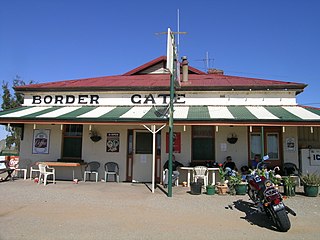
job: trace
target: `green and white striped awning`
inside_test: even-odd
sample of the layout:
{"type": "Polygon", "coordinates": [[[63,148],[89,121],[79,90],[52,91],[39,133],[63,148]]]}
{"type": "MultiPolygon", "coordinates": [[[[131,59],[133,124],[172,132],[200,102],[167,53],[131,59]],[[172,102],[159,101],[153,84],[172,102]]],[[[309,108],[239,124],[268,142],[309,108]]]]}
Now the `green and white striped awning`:
{"type": "MultiPolygon", "coordinates": [[[[0,123],[6,123],[47,122],[56,123],[60,122],[69,123],[94,122],[106,123],[119,122],[135,122],[139,123],[158,122],[167,122],[167,117],[164,108],[160,109],[152,106],[100,106],[96,107],[92,106],[63,106],[59,107],[53,106],[25,106],[18,108],[0,112],[0,123]]],[[[199,122],[222,123],[275,123],[284,123],[301,125],[306,124],[320,125],[320,109],[300,106],[183,106],[179,105],[174,107],[174,119],[176,123],[199,122]]]]}

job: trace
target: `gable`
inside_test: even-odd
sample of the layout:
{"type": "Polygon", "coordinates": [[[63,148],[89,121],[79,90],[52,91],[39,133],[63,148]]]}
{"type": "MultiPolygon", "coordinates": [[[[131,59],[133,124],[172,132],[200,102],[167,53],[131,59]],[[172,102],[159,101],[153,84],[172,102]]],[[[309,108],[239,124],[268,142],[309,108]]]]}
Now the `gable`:
{"type": "Polygon", "coordinates": [[[151,66],[148,68],[146,68],[139,72],[138,74],[144,75],[145,74],[169,74],[169,71],[167,70],[165,66],[165,62],[160,62],[156,64],[152,66],[151,66]]]}
{"type": "MultiPolygon", "coordinates": [[[[166,63],[167,61],[165,56],[160,56],[162,57],[157,58],[138,67],[122,75],[126,76],[135,75],[154,74],[169,74],[169,72],[166,68],[166,63]]],[[[197,69],[190,66],[188,68],[188,74],[205,74],[205,73],[197,69]]],[[[180,72],[182,72],[182,69],[180,69],[180,72]]]]}

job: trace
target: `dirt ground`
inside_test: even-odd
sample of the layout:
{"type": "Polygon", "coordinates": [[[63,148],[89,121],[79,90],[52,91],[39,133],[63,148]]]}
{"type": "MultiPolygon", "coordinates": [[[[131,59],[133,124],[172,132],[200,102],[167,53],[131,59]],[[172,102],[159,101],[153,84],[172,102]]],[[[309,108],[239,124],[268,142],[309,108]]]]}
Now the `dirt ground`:
{"type": "Polygon", "coordinates": [[[188,188],[179,186],[173,188],[173,197],[169,198],[165,193],[166,189],[156,188],[155,193],[151,193],[147,185],[127,183],[80,182],[76,185],[69,181],[59,181],[55,184],[39,185],[30,180],[18,180],[0,183],[0,236],[0,240],[47,239],[150,239],[287,239],[319,239],[320,229],[320,197],[306,197],[301,194],[288,198],[285,203],[296,211],[297,217],[290,215],[292,227],[287,233],[278,232],[264,214],[258,213],[247,196],[215,195],[210,196],[205,194],[197,195],[191,195],[188,188]]]}

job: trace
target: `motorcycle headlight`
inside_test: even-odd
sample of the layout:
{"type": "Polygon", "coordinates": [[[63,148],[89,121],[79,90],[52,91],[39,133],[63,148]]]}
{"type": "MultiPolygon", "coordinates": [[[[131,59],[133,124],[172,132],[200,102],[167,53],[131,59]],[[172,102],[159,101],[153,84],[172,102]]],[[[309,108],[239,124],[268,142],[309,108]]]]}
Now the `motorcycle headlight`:
{"type": "Polygon", "coordinates": [[[272,182],[270,180],[266,180],[264,184],[266,188],[268,188],[272,186],[272,182]]]}

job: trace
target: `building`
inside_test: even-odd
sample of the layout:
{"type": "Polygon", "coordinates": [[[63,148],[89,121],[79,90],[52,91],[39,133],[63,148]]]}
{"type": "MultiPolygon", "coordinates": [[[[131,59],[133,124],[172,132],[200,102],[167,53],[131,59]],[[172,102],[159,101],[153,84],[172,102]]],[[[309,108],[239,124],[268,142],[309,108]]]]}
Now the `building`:
{"type": "MultiPolygon", "coordinates": [[[[29,85],[16,87],[16,91],[24,94],[24,104],[20,108],[0,112],[0,123],[23,127],[23,133],[20,152],[20,161],[29,164],[40,161],[59,161],[82,162],[99,161],[101,165],[99,179],[104,177],[104,164],[109,161],[115,161],[120,165],[120,181],[151,182],[154,167],[154,177],[158,183],[161,179],[162,167],[168,156],[168,114],[170,75],[166,68],[166,57],[159,57],[122,75],[73,80],[29,85]],[[155,150],[153,150],[153,139],[155,139],[155,150]]],[[[191,67],[185,58],[182,64],[180,87],[176,89],[174,108],[174,152],[177,160],[186,165],[197,165],[215,162],[224,162],[226,156],[231,155],[239,169],[243,165],[249,165],[255,154],[268,154],[270,158],[270,166],[282,166],[286,162],[292,162],[308,171],[319,169],[320,150],[320,109],[297,105],[296,95],[302,93],[307,84],[231,76],[224,75],[222,71],[212,70],[206,73],[191,67]],[[308,151],[309,155],[304,159],[299,155],[303,151],[308,151]]],[[[57,178],[70,178],[70,174],[62,170],[57,172],[57,178]]],[[[75,176],[81,179],[82,171],[77,171],[75,176]]]]}

